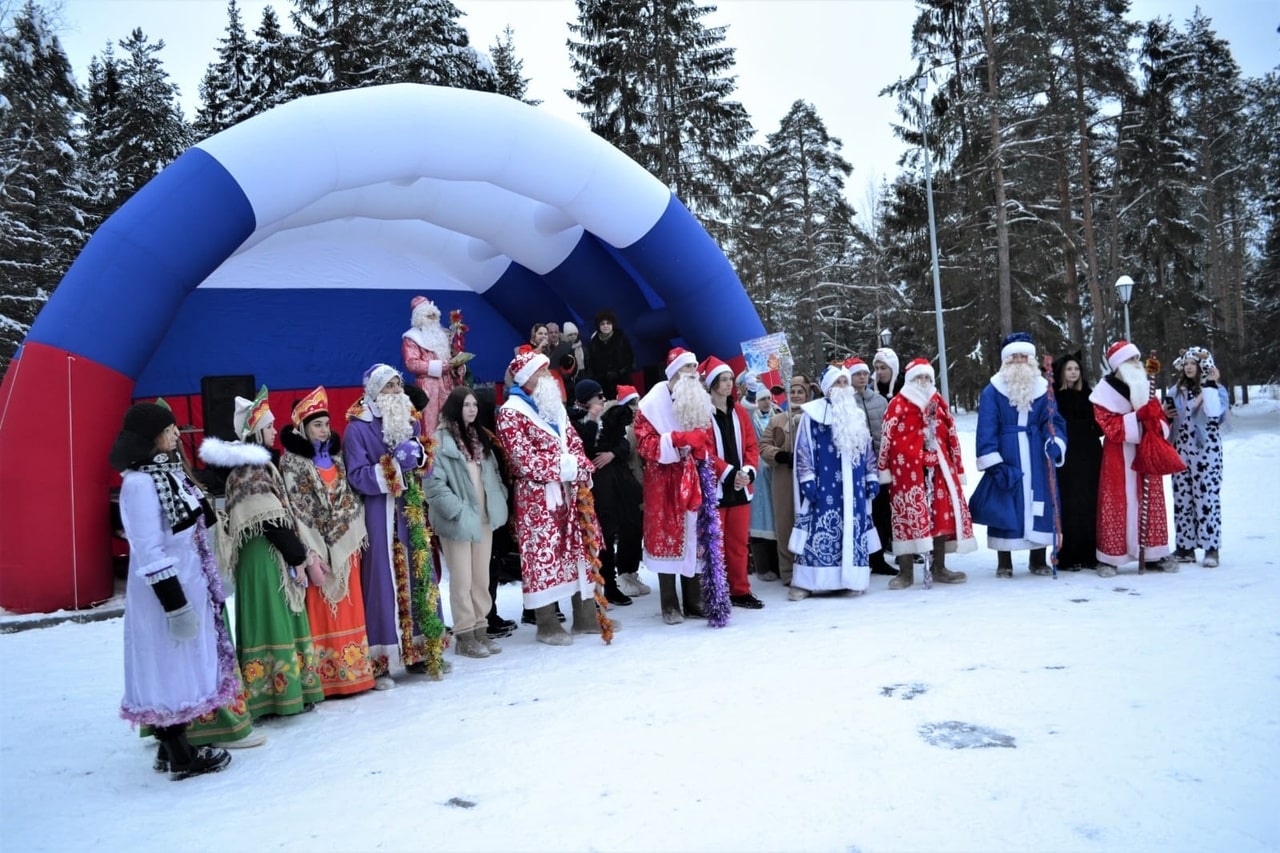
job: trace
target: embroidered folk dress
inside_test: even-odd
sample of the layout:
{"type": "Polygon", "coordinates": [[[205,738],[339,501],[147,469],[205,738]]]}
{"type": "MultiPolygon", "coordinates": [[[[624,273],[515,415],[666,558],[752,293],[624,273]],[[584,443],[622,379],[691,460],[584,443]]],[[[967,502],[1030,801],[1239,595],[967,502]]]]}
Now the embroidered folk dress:
{"type": "Polygon", "coordinates": [[[201,447],[201,457],[210,464],[227,466],[228,461],[235,464],[227,478],[227,503],[232,551],[229,557],[235,573],[236,648],[248,697],[248,711],[255,720],[265,715],[295,715],[325,698],[317,672],[317,660],[305,606],[305,591],[290,577],[284,556],[272,539],[292,542],[296,566],[306,555],[294,532],[294,520],[282,500],[285,486],[266,449],[257,445],[224,442],[208,437],[201,447]]]}
{"type": "MultiPolygon", "coordinates": [[[[507,453],[515,484],[515,519],[521,559],[524,606],[533,610],[581,592],[585,600],[594,594],[585,530],[579,515],[577,487],[590,486],[593,467],[583,451],[582,441],[567,419],[559,430],[544,419],[524,393],[515,389],[497,413],[497,432],[507,453]],[[560,460],[563,453],[577,458],[577,479],[571,483],[560,482],[560,460]]],[[[594,535],[599,537],[598,524],[593,516],[594,535]]]]}
{"type": "Polygon", "coordinates": [[[835,446],[827,399],[805,403],[796,434],[794,457],[793,499],[798,508],[792,544],[797,555],[793,569],[792,586],[809,591],[866,590],[870,579],[869,554],[880,549],[879,537],[872,522],[868,488],[877,488],[878,473],[871,442],[852,458],[841,455],[835,446]],[[803,499],[803,483],[814,482],[815,500],[803,499]]]}
{"type": "Polygon", "coordinates": [[[367,538],[363,512],[346,482],[345,467],[335,448],[330,467],[319,468],[310,457],[293,449],[315,452],[310,443],[289,426],[280,438],[288,451],[281,460],[281,470],[303,544],[321,556],[332,569],[321,584],[312,583],[307,590],[306,607],[317,659],[317,673],[326,697],[355,694],[373,688],[374,678],[367,637],[360,574],[360,551],[367,538]],[[335,518],[333,503],[337,495],[345,495],[353,516],[341,523],[335,518]]]}

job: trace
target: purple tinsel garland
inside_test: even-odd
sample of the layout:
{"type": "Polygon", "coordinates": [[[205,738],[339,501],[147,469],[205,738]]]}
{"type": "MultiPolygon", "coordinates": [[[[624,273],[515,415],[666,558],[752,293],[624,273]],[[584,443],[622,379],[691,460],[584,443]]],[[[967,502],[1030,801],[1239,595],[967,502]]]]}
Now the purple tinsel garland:
{"type": "Polygon", "coordinates": [[[706,555],[700,575],[700,583],[704,610],[710,627],[722,628],[728,624],[732,607],[729,600],[721,523],[717,509],[716,482],[712,466],[709,460],[698,460],[696,464],[699,475],[702,500],[697,517],[696,536],[699,544],[706,543],[706,555]]]}

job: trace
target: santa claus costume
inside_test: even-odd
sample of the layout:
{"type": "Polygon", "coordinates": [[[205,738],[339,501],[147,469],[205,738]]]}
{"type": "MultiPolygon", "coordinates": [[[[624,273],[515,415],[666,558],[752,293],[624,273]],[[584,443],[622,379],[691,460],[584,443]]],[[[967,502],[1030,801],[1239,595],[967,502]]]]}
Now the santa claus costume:
{"type": "Polygon", "coordinates": [[[548,357],[535,351],[519,352],[508,367],[514,382],[509,396],[497,413],[497,431],[507,455],[513,477],[516,530],[520,548],[524,606],[536,613],[538,641],[551,645],[569,645],[573,637],[561,627],[555,613],[555,603],[572,596],[574,607],[574,633],[597,633],[604,627],[596,616],[594,569],[601,535],[590,497],[593,468],[560,400],[560,387],[548,369],[548,357]]]}
{"type": "MultiPolygon", "coordinates": [[[[1159,402],[1151,396],[1149,382],[1140,360],[1140,350],[1130,342],[1120,340],[1107,350],[1107,360],[1113,372],[1104,377],[1090,395],[1095,417],[1104,435],[1097,507],[1097,555],[1099,577],[1113,577],[1118,567],[1141,558],[1158,561],[1170,554],[1167,514],[1162,481],[1160,475],[1140,474],[1133,469],[1143,438],[1150,433],[1149,441],[1168,443],[1169,427],[1159,402]]],[[[1177,563],[1172,560],[1159,566],[1167,571],[1177,571],[1177,563]]]]}
{"type": "Polygon", "coordinates": [[[432,436],[438,424],[439,412],[454,384],[450,361],[453,354],[448,330],[440,324],[441,313],[432,301],[421,295],[411,301],[411,328],[402,334],[402,356],[406,369],[415,376],[415,384],[428,395],[428,401],[422,412],[423,435],[432,436]]]}
{"type": "Polygon", "coordinates": [[[644,562],[647,567],[658,574],[664,623],[679,624],[685,616],[700,618],[706,615],[701,601],[708,589],[699,588],[699,571],[705,567],[708,581],[715,581],[718,572],[706,562],[713,554],[723,555],[723,533],[714,509],[715,487],[724,471],[724,463],[715,457],[711,400],[697,375],[697,356],[681,347],[669,351],[666,368],[667,382],[655,385],[640,401],[634,424],[638,454],[644,462],[644,562]],[[680,576],[684,603],[683,616],[675,590],[675,578],[680,576]],[[703,490],[703,471],[711,480],[710,489],[703,490]],[[708,516],[709,524],[699,524],[700,514],[708,516]],[[706,494],[710,506],[704,506],[704,490],[706,494]]]}
{"type": "Polygon", "coordinates": [[[966,581],[964,572],[952,572],[944,567],[945,553],[966,553],[977,549],[970,514],[962,488],[965,478],[957,432],[948,406],[936,391],[932,366],[924,359],[915,359],[908,365],[902,390],[890,400],[885,417],[878,463],[880,483],[890,485],[893,546],[900,572],[890,583],[890,589],[903,589],[913,584],[913,554],[932,552],[932,579],[946,584],[966,581]]]}

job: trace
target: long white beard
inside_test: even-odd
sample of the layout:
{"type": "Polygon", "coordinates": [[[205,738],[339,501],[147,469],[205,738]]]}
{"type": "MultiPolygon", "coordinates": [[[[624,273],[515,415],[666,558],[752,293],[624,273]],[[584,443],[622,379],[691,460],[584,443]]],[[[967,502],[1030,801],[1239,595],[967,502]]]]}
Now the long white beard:
{"type": "Polygon", "coordinates": [[[1002,365],[998,375],[1003,377],[1007,390],[1008,397],[1011,403],[1019,412],[1024,413],[1029,412],[1034,397],[1035,383],[1038,373],[1033,365],[1026,363],[1011,363],[1002,365]]]}
{"type": "Polygon", "coordinates": [[[421,334],[421,338],[428,350],[446,361],[451,356],[451,345],[449,336],[436,317],[424,317],[420,321],[416,321],[412,324],[421,334]]]}
{"type": "Polygon", "coordinates": [[[671,392],[674,416],[681,429],[687,431],[705,428],[711,423],[712,404],[710,396],[699,378],[692,374],[684,374],[676,383],[671,392]]]}
{"type": "Polygon", "coordinates": [[[1125,362],[1116,369],[1119,378],[1129,386],[1129,399],[1135,410],[1139,409],[1150,400],[1150,390],[1148,377],[1143,367],[1139,364],[1125,362]]]}
{"type": "Polygon", "coordinates": [[[413,405],[405,392],[388,393],[377,396],[376,405],[381,413],[383,437],[386,446],[393,449],[403,442],[413,437],[413,405]]]}
{"type": "Polygon", "coordinates": [[[849,459],[864,452],[870,442],[870,433],[865,413],[858,407],[851,388],[833,388],[829,396],[832,409],[832,425],[833,441],[841,457],[849,459]]]}
{"type": "Polygon", "coordinates": [[[567,418],[567,413],[560,396],[559,386],[554,378],[548,375],[541,377],[530,393],[530,396],[537,408],[540,415],[549,423],[563,429],[567,418]]]}

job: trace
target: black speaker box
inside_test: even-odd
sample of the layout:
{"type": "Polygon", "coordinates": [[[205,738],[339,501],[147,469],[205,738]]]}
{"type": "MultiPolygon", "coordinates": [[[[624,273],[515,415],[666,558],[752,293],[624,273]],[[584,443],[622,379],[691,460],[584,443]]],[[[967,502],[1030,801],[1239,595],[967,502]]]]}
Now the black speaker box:
{"type": "Polygon", "coordinates": [[[233,422],[235,408],[234,399],[238,396],[253,400],[257,390],[254,375],[222,375],[202,377],[201,386],[204,432],[205,437],[211,436],[228,441],[236,440],[233,422]]]}

